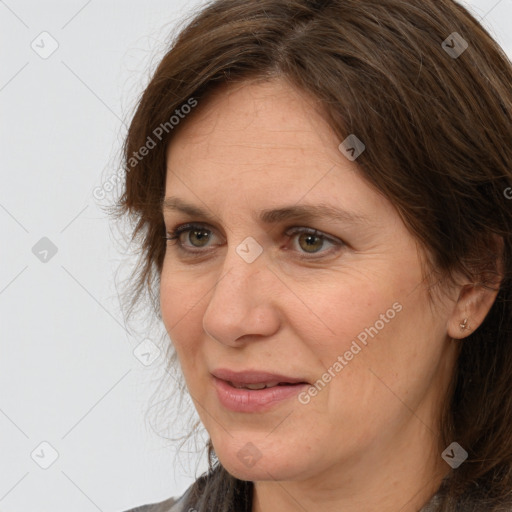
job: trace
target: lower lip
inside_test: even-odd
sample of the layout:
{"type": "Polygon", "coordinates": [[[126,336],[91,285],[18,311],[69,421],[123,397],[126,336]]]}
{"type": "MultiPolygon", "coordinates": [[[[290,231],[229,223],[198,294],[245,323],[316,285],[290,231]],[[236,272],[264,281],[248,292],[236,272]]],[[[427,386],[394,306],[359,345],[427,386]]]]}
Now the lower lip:
{"type": "Polygon", "coordinates": [[[297,395],[299,392],[310,385],[303,383],[299,384],[276,386],[259,390],[240,389],[232,386],[226,381],[213,377],[214,383],[220,403],[226,408],[235,412],[262,412],[267,410],[277,404],[297,395]]]}

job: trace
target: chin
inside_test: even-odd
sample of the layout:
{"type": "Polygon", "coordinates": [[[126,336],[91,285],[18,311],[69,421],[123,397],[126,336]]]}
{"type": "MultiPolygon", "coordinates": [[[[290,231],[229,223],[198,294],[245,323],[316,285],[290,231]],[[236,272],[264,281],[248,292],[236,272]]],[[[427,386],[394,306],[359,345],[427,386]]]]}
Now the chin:
{"type": "Polygon", "coordinates": [[[231,459],[227,460],[219,459],[226,471],[239,480],[252,481],[286,481],[295,480],[297,477],[297,472],[288,468],[284,468],[274,461],[268,459],[265,464],[261,459],[254,467],[248,467],[236,460],[231,459]]]}
{"type": "Polygon", "coordinates": [[[228,444],[215,449],[218,459],[227,472],[239,480],[252,481],[270,481],[277,480],[281,481],[301,479],[305,476],[305,471],[301,468],[305,466],[312,466],[304,461],[298,461],[296,447],[288,451],[278,446],[264,448],[260,450],[251,442],[236,443],[231,440],[226,440],[228,444]]]}

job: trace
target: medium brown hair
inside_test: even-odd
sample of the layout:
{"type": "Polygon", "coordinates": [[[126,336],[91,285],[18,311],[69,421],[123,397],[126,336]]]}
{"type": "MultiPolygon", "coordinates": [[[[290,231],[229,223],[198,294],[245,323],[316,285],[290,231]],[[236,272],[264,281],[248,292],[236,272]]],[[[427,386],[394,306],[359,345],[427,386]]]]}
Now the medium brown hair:
{"type": "MultiPolygon", "coordinates": [[[[362,176],[395,206],[406,226],[429,255],[429,269],[440,279],[449,279],[460,272],[478,285],[491,287],[499,273],[496,264],[500,254],[502,275],[498,296],[482,325],[463,340],[452,384],[446,396],[440,430],[441,450],[455,440],[469,453],[468,459],[445,479],[438,511],[468,510],[460,506],[474,502],[493,512],[512,499],[512,313],[511,279],[512,263],[512,204],[504,193],[512,183],[512,65],[500,46],[467,10],[451,0],[335,0],[319,2],[300,0],[216,0],[203,7],[178,34],[141,96],[124,145],[125,186],[117,212],[134,220],[133,238],[139,240],[141,254],[130,297],[130,308],[148,291],[159,319],[158,283],[166,250],[165,228],[160,207],[165,192],[166,150],[171,137],[188,119],[171,128],[169,118],[193,97],[200,105],[215,90],[230,83],[281,78],[320,101],[325,110],[325,119],[341,141],[353,133],[367,145],[357,162],[362,176]],[[142,159],[132,160],[160,125],[168,127],[159,141],[142,159]],[[459,57],[449,54],[443,40],[452,43],[456,31],[469,45],[459,57]]],[[[216,478],[208,481],[200,510],[230,511],[236,480],[218,464],[210,441],[210,464],[218,469],[216,478]]]]}

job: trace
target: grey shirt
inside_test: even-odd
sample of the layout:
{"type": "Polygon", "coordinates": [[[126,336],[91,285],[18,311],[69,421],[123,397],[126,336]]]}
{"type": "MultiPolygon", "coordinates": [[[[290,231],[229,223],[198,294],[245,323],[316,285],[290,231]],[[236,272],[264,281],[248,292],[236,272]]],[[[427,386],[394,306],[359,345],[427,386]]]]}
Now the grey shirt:
{"type": "MultiPolygon", "coordinates": [[[[144,505],[136,508],[131,509],[125,512],[189,512],[189,510],[185,510],[185,505],[188,494],[192,488],[190,486],[181,497],[177,498],[172,497],[162,502],[144,505]]],[[[193,508],[190,512],[194,512],[193,508]]]]}
{"type": "MultiPolygon", "coordinates": [[[[170,498],[162,502],[144,505],[124,512],[197,512],[193,507],[185,508],[187,499],[192,487],[191,485],[180,498],[170,498]]],[[[438,496],[434,495],[432,498],[419,512],[434,512],[437,510],[438,496]]]]}

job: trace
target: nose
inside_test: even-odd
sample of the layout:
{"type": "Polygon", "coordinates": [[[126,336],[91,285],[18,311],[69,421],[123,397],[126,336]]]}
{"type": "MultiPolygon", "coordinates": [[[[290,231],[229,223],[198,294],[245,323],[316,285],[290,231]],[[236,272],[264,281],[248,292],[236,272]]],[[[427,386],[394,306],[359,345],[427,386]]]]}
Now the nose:
{"type": "Polygon", "coordinates": [[[212,338],[219,342],[227,345],[236,346],[265,337],[271,336],[279,329],[280,321],[279,309],[276,299],[280,294],[276,287],[283,286],[279,279],[267,266],[264,251],[255,261],[248,263],[232,247],[225,259],[222,273],[214,288],[208,305],[203,318],[203,329],[212,338]]]}

